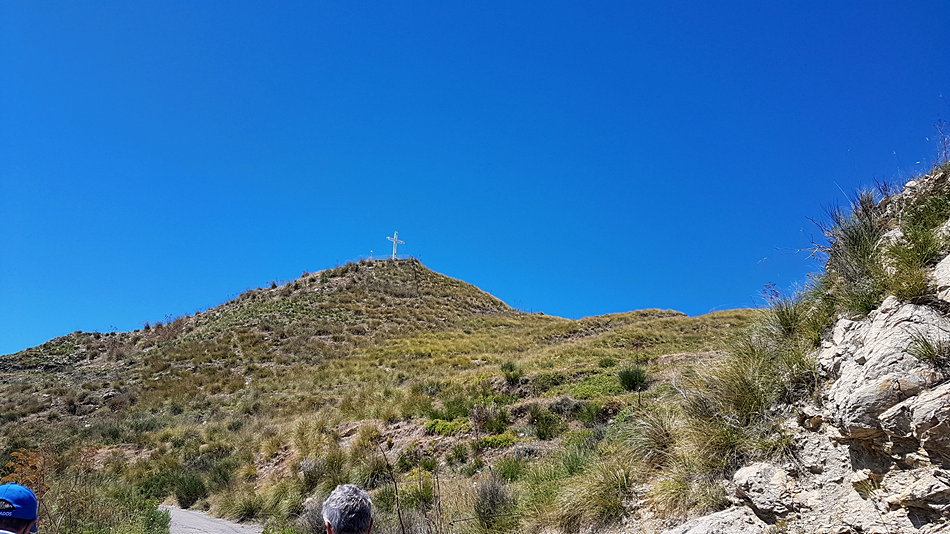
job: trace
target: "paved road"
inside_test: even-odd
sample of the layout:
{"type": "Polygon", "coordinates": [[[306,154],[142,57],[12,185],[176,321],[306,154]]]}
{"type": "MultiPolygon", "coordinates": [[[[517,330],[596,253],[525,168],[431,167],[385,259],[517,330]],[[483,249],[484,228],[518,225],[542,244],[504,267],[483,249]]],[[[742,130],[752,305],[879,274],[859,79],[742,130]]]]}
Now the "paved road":
{"type": "Polygon", "coordinates": [[[263,526],[258,524],[246,523],[241,524],[209,516],[201,512],[181,509],[176,507],[162,506],[161,509],[169,511],[171,519],[170,526],[170,534],[262,534],[263,526]]]}

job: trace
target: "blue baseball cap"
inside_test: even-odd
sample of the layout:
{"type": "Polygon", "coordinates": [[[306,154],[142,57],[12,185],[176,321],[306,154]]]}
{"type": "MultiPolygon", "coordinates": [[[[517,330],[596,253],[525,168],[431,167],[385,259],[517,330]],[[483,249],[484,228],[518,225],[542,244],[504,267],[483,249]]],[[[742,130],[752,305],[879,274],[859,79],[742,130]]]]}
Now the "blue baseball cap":
{"type": "MultiPolygon", "coordinates": [[[[0,486],[0,517],[9,517],[27,520],[36,520],[38,511],[37,500],[34,494],[30,489],[18,484],[6,484],[0,486]]],[[[34,522],[30,532],[37,532],[37,526],[34,522]]]]}

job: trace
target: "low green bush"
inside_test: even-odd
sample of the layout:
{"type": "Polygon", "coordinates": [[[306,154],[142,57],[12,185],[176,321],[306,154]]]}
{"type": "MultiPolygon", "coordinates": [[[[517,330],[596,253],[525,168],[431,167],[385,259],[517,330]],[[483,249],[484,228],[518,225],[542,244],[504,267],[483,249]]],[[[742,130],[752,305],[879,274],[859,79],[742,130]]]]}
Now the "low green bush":
{"type": "Polygon", "coordinates": [[[187,509],[191,507],[200,499],[206,498],[208,494],[207,489],[201,477],[197,474],[185,471],[181,471],[177,475],[174,482],[174,493],[180,507],[187,509]]]}
{"type": "Polygon", "coordinates": [[[536,404],[530,406],[528,415],[529,423],[535,427],[536,433],[539,440],[549,440],[560,435],[563,431],[565,426],[562,422],[560,417],[544,408],[536,404]]]}
{"type": "Polygon", "coordinates": [[[406,482],[402,487],[400,493],[400,505],[411,509],[428,510],[432,505],[435,497],[431,475],[428,472],[418,471],[417,472],[408,474],[406,482]]]}
{"type": "Polygon", "coordinates": [[[503,448],[508,447],[516,443],[518,438],[512,431],[509,430],[501,434],[489,436],[482,438],[479,442],[480,446],[484,448],[503,448]]]}
{"type": "Polygon", "coordinates": [[[465,444],[459,443],[454,446],[446,457],[446,460],[451,464],[460,464],[465,463],[468,459],[468,448],[465,444]]]}
{"type": "Polygon", "coordinates": [[[587,377],[575,385],[571,389],[571,394],[578,399],[593,399],[618,395],[624,393],[624,388],[612,375],[602,375],[598,374],[587,377]]]}
{"type": "Polygon", "coordinates": [[[532,383],[532,393],[535,395],[540,395],[555,387],[564,383],[567,381],[567,376],[561,372],[554,372],[550,373],[543,373],[536,376],[532,383]]]}
{"type": "Polygon", "coordinates": [[[425,429],[428,434],[437,434],[443,436],[448,436],[468,432],[471,428],[470,424],[465,420],[461,419],[457,419],[453,421],[447,421],[439,419],[431,419],[425,425],[425,429]]]}

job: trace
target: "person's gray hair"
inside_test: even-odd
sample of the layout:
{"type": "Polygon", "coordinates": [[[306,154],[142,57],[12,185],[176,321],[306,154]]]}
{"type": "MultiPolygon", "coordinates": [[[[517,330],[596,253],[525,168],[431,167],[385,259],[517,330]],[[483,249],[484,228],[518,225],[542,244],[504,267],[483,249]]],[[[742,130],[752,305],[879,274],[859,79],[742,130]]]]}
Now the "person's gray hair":
{"type": "Polygon", "coordinates": [[[337,486],[323,504],[322,513],[324,519],[332,529],[334,534],[367,534],[372,524],[372,517],[371,513],[372,505],[371,499],[367,493],[355,485],[346,484],[337,486]]]}

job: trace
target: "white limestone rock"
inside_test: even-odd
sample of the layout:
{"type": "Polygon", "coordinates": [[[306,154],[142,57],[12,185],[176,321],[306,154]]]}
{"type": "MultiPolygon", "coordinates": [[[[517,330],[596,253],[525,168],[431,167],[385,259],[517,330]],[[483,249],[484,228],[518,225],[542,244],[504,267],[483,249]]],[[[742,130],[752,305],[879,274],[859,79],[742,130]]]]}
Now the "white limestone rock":
{"type": "Polygon", "coordinates": [[[906,400],[892,407],[881,414],[880,419],[883,428],[889,435],[900,438],[910,438],[919,441],[922,448],[932,455],[934,454],[950,457],[950,381],[906,400]]]}
{"type": "Polygon", "coordinates": [[[766,534],[769,530],[769,525],[757,517],[748,507],[734,507],[722,511],[695,519],[665,532],[665,534],[766,534]]]}
{"type": "Polygon", "coordinates": [[[870,439],[884,434],[878,418],[883,412],[943,380],[943,374],[906,352],[915,336],[921,335],[931,339],[950,339],[950,323],[932,308],[901,302],[891,296],[862,322],[839,321],[834,330],[834,344],[822,350],[817,361],[828,373],[837,378],[827,391],[827,419],[833,422],[845,436],[854,439],[870,439]]]}
{"type": "Polygon", "coordinates": [[[792,502],[789,492],[794,489],[794,482],[785,471],[770,463],[759,462],[740,469],[733,475],[733,482],[735,486],[736,496],[750,506],[757,516],[770,523],[774,523],[777,519],[785,517],[791,510],[792,502]]]}
{"type": "Polygon", "coordinates": [[[937,297],[942,300],[950,302],[950,256],[947,256],[936,265],[930,274],[930,278],[936,291],[937,297]]]}

